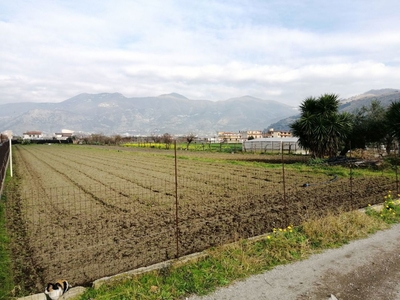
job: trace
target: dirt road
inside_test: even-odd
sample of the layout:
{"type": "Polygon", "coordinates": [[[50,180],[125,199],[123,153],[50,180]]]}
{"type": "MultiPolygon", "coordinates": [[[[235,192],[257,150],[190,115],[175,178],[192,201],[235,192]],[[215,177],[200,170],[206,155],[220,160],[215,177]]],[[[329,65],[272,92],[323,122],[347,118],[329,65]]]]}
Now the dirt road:
{"type": "Polygon", "coordinates": [[[202,297],[194,296],[188,300],[258,300],[262,299],[269,300],[304,300],[308,299],[317,300],[333,299],[344,300],[400,300],[400,223],[387,230],[381,231],[365,239],[354,241],[338,249],[333,249],[311,256],[309,259],[284,266],[280,266],[272,270],[237,283],[225,288],[220,289],[211,295],[202,297]]]}

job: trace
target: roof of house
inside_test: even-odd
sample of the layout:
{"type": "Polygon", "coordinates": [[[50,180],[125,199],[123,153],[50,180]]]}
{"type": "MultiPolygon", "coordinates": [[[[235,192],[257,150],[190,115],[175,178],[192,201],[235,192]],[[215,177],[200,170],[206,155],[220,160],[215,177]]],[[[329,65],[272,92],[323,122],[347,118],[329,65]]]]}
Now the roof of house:
{"type": "Polygon", "coordinates": [[[264,142],[296,142],[298,141],[298,137],[287,137],[283,138],[261,138],[245,141],[247,143],[264,142]]]}
{"type": "Polygon", "coordinates": [[[55,135],[58,135],[64,137],[71,137],[72,135],[72,133],[69,133],[63,132],[61,133],[55,133],[55,135]]]}
{"type": "Polygon", "coordinates": [[[22,134],[27,135],[40,135],[43,133],[39,131],[28,131],[22,134]]]}

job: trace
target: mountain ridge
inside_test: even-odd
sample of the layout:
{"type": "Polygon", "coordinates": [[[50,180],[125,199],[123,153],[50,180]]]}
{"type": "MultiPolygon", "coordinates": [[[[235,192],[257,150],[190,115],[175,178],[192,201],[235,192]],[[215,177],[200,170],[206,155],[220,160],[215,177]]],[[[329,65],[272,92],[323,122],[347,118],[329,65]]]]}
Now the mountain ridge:
{"type": "MultiPolygon", "coordinates": [[[[10,130],[16,135],[21,135],[25,131],[36,130],[50,134],[58,132],[64,127],[79,132],[90,133],[138,135],[148,135],[169,133],[175,135],[182,135],[193,133],[202,136],[215,136],[218,131],[260,130],[272,128],[276,130],[290,130],[290,124],[299,117],[297,108],[271,100],[266,100],[246,95],[219,101],[203,100],[191,100],[178,93],[163,94],[158,96],[140,97],[126,97],[120,93],[102,93],[96,94],[82,93],[58,103],[39,103],[25,102],[0,105],[0,131],[10,130]]],[[[362,94],[345,99],[341,99],[339,110],[351,112],[370,104],[372,100],[379,100],[383,106],[387,106],[393,101],[400,100],[400,89],[382,89],[380,90],[370,90],[362,94]]]]}
{"type": "MultiPolygon", "coordinates": [[[[384,88],[386,89],[373,89],[361,94],[345,99],[340,100],[339,112],[354,112],[358,110],[363,106],[369,106],[373,100],[379,101],[383,107],[389,106],[391,102],[400,101],[400,89],[384,88]]],[[[285,131],[290,130],[290,124],[294,122],[301,115],[297,114],[288,117],[271,124],[269,125],[276,130],[283,130],[285,131]]]]}
{"type": "Polygon", "coordinates": [[[96,94],[82,93],[58,103],[34,103],[26,102],[15,104],[6,104],[0,105],[0,131],[12,130],[15,135],[22,135],[23,131],[36,130],[48,133],[57,132],[64,128],[87,133],[120,134],[139,135],[162,134],[167,132],[171,134],[182,134],[193,133],[204,136],[210,136],[215,135],[217,131],[262,130],[270,123],[281,119],[289,115],[295,108],[275,101],[256,98],[248,95],[220,101],[202,100],[191,100],[177,93],[164,94],[154,97],[135,97],[129,98],[119,93],[102,93],[96,94]]]}

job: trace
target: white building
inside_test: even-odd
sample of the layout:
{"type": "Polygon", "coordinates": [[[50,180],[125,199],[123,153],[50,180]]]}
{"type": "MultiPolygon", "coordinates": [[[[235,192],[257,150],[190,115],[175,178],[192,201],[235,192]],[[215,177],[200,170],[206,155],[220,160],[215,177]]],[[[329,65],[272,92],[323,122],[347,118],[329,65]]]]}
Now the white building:
{"type": "Polygon", "coordinates": [[[287,137],[283,138],[262,138],[244,141],[242,145],[242,152],[277,152],[281,153],[282,151],[285,153],[301,154],[305,154],[306,152],[298,143],[298,137],[287,137]]]}
{"type": "Polygon", "coordinates": [[[26,140],[34,140],[43,139],[43,136],[42,132],[38,131],[28,131],[24,133],[23,134],[23,139],[26,140]]]}

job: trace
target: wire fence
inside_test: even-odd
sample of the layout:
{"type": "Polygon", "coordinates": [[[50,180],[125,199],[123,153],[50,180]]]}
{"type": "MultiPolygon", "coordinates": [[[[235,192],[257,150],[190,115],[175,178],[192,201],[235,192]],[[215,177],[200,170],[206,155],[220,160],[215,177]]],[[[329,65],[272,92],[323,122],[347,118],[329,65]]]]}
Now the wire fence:
{"type": "Polygon", "coordinates": [[[9,160],[9,142],[7,141],[3,143],[2,144],[0,140],[0,197],[1,197],[3,189],[5,179],[6,175],[6,171],[8,166],[9,160]]]}
{"type": "MultiPolygon", "coordinates": [[[[192,169],[182,161],[175,163],[176,172],[171,171],[167,176],[161,177],[154,173],[145,173],[145,166],[137,167],[132,181],[124,184],[105,180],[96,184],[86,184],[78,180],[69,186],[51,186],[57,174],[48,179],[48,186],[43,185],[39,174],[30,169],[33,175],[24,184],[5,190],[5,209],[6,225],[12,244],[14,267],[20,272],[19,279],[25,290],[33,292],[42,291],[46,282],[59,278],[65,278],[74,285],[87,285],[97,279],[204,250],[211,247],[270,232],[275,228],[283,228],[289,225],[298,225],[307,219],[325,215],[329,212],[347,211],[382,202],[389,190],[399,193],[397,165],[384,171],[358,172],[359,168],[353,163],[348,164],[349,175],[337,174],[335,169],[327,167],[319,173],[312,169],[296,169],[289,166],[292,162],[289,158],[277,156],[276,160],[282,162],[281,167],[269,168],[243,168],[239,165],[219,166],[220,173],[206,171],[212,167],[204,163],[206,169],[198,170],[192,169]]],[[[50,169],[54,163],[44,160],[50,169]]],[[[87,172],[76,167],[76,172],[87,172]]],[[[17,165],[25,162],[17,159],[17,165]]],[[[88,172],[84,176],[96,176],[88,172]]],[[[70,173],[72,178],[79,173],[70,173]]]]}

